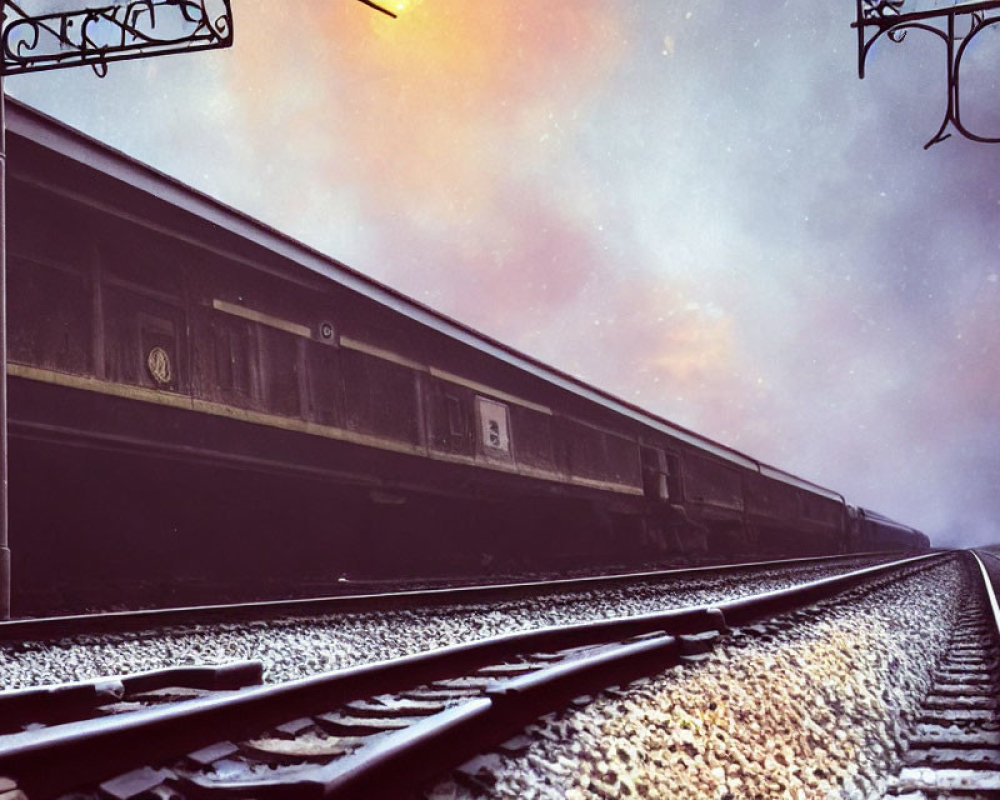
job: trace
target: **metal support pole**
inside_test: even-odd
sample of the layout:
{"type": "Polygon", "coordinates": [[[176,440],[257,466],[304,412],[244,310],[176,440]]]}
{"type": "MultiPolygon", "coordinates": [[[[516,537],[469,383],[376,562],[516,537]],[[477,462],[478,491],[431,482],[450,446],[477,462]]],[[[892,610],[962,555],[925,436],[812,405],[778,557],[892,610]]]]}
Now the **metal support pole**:
{"type": "MultiPolygon", "coordinates": [[[[0,619],[9,619],[11,612],[11,562],[8,535],[8,452],[7,407],[6,263],[7,236],[6,223],[6,144],[5,99],[3,78],[0,74],[0,619]]],[[[0,0],[0,29],[4,21],[6,4],[0,0]]]]}

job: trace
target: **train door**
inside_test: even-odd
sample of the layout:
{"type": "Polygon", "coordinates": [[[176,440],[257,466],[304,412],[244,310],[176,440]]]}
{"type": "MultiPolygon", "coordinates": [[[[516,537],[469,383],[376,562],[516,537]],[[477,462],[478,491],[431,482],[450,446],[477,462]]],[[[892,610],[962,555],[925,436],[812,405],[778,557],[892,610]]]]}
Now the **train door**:
{"type": "Polygon", "coordinates": [[[643,522],[643,549],[652,555],[663,552],[668,549],[667,534],[663,508],[669,500],[669,486],[667,478],[667,467],[666,454],[659,448],[641,445],[640,451],[643,493],[650,504],[643,522]]]}
{"type": "Polygon", "coordinates": [[[666,502],[671,499],[671,489],[670,472],[668,468],[668,457],[661,448],[642,446],[640,452],[641,460],[643,491],[646,498],[650,500],[666,502]]]}
{"type": "Polygon", "coordinates": [[[652,446],[642,446],[640,450],[644,496],[650,501],[645,520],[647,546],[655,553],[665,554],[673,557],[686,552],[686,543],[691,537],[691,524],[683,507],[680,462],[677,455],[652,446]]]}

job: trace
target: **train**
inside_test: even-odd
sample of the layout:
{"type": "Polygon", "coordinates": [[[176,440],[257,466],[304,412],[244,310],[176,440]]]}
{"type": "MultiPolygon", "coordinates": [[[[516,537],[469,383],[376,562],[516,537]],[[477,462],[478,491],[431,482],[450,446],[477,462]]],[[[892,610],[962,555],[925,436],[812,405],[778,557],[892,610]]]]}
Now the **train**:
{"type": "Polygon", "coordinates": [[[206,599],[218,586],[245,587],[254,595],[277,596],[346,581],[416,579],[616,566],[676,565],[873,550],[923,550],[930,545],[923,533],[851,505],[841,495],[684,428],[506,346],[13,99],[7,113],[9,487],[12,594],[15,611],[84,605],[108,594],[160,603],[206,599]]]}

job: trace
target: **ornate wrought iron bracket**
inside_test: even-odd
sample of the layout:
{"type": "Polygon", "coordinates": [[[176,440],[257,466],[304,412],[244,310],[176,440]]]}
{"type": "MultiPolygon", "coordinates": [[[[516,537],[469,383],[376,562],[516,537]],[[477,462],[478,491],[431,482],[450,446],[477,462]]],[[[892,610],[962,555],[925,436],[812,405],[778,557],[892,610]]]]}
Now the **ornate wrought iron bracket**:
{"type": "Polygon", "coordinates": [[[149,56],[230,47],[233,42],[233,18],[229,0],[142,0],[81,10],[31,15],[22,10],[23,1],[0,0],[3,4],[4,18],[0,39],[2,50],[2,75],[12,75],[89,64],[100,77],[106,75],[109,62],[141,58],[149,56]]]}
{"type": "Polygon", "coordinates": [[[960,72],[963,57],[971,41],[984,30],[1000,22],[1000,14],[990,13],[1000,9],[1000,0],[988,0],[908,13],[900,13],[905,0],[857,0],[857,19],[851,26],[857,29],[859,78],[864,78],[866,58],[874,43],[884,35],[894,42],[902,42],[910,30],[922,30],[938,36],[946,46],[948,102],[943,122],[936,134],[924,145],[925,149],[950,137],[946,131],[950,125],[961,135],[978,142],[1000,143],[1000,137],[981,136],[966,129],[961,118],[960,93],[960,72]]]}

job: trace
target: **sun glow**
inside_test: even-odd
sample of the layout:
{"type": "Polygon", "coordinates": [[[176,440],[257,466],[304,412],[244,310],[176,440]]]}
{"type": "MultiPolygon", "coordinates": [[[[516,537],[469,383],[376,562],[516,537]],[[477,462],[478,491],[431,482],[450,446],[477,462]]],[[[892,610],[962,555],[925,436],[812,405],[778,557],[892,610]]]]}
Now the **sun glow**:
{"type": "Polygon", "coordinates": [[[396,0],[386,5],[398,16],[403,15],[413,10],[416,6],[420,4],[420,0],[396,0]]]}
{"type": "MultiPolygon", "coordinates": [[[[562,117],[574,114],[617,65],[622,38],[602,0],[591,0],[593,11],[580,15],[579,5],[470,3],[466,0],[376,0],[380,6],[400,15],[398,20],[379,13],[359,13],[349,4],[306,0],[315,36],[303,42],[293,58],[273,43],[294,38],[298,15],[288,10],[292,4],[261,4],[270,12],[243,26],[242,47],[231,62],[233,81],[261,88],[257,93],[243,92],[245,110],[271,129],[282,112],[296,121],[322,115],[326,130],[313,129],[317,157],[329,170],[331,185],[355,180],[381,204],[411,209],[422,220],[465,222],[495,217],[494,206],[508,203],[497,179],[526,164],[530,153],[511,160],[515,140],[538,141],[538,127],[549,124],[549,113],[538,117],[554,86],[560,87],[562,117]],[[351,156],[333,155],[329,139],[351,156]]],[[[298,129],[294,140],[301,144],[310,133],[298,129]]],[[[550,157],[551,145],[540,157],[550,157]]]]}

